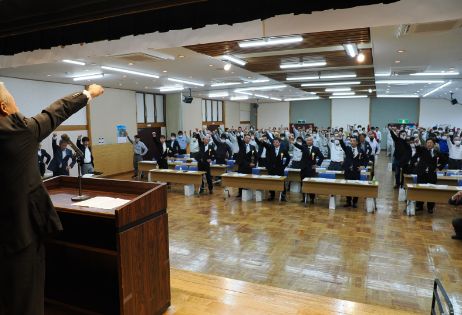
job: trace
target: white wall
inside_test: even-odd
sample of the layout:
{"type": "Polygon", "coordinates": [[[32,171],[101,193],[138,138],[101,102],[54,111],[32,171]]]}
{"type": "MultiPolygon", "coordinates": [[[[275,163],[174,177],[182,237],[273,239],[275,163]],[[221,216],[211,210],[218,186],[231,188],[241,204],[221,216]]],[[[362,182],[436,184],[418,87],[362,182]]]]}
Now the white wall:
{"type": "Polygon", "coordinates": [[[422,98],[420,102],[419,125],[425,127],[431,127],[440,124],[448,124],[452,126],[462,127],[462,105],[452,105],[449,100],[441,99],[430,99],[422,98]]]}
{"type": "Polygon", "coordinates": [[[122,90],[106,88],[104,95],[95,99],[91,102],[91,129],[93,145],[98,145],[98,140],[100,137],[104,138],[106,144],[112,144],[117,143],[116,125],[122,124],[127,126],[127,131],[133,140],[133,135],[137,133],[136,112],[136,99],[134,91],[122,90]]]}
{"type": "Polygon", "coordinates": [[[265,103],[259,104],[257,115],[257,128],[281,127],[279,126],[287,127],[289,126],[290,106],[290,102],[277,102],[275,103],[265,103]]]}
{"type": "Polygon", "coordinates": [[[224,102],[225,112],[225,127],[230,129],[233,125],[236,129],[236,127],[240,125],[240,109],[241,103],[237,102],[230,101],[226,101],[224,102]]]}
{"type": "MultiPolygon", "coordinates": [[[[189,104],[182,102],[181,109],[182,107],[182,115],[183,121],[182,126],[182,130],[189,132],[194,130],[197,128],[202,128],[202,98],[194,98],[191,104],[189,104]]],[[[172,131],[176,133],[178,131],[172,131]]]]}
{"type": "Polygon", "coordinates": [[[332,117],[332,127],[342,127],[346,128],[348,124],[349,125],[353,125],[355,124],[365,126],[369,125],[370,108],[369,106],[370,102],[369,98],[357,98],[355,99],[332,99],[332,109],[331,113],[332,117]]]}

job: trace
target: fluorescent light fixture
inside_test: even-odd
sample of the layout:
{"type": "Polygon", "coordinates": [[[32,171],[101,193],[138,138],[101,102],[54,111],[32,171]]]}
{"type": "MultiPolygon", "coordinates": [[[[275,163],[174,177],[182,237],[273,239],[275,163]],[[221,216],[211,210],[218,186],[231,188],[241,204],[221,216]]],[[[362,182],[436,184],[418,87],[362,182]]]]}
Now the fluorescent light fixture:
{"type": "Polygon", "coordinates": [[[83,66],[87,65],[86,64],[86,63],[78,61],[71,60],[67,59],[63,59],[62,62],[72,64],[83,66]]]}
{"type": "Polygon", "coordinates": [[[248,92],[234,90],[236,91],[233,92],[246,95],[253,96],[253,94],[248,92]]]}
{"type": "Polygon", "coordinates": [[[444,83],[444,80],[378,80],[377,79],[376,84],[388,84],[392,85],[394,84],[398,85],[415,84],[435,84],[444,83]]]}
{"type": "Polygon", "coordinates": [[[282,99],[273,97],[269,97],[269,99],[277,101],[282,101],[282,99]]]}
{"type": "Polygon", "coordinates": [[[351,95],[355,95],[355,92],[335,92],[331,94],[334,96],[342,96],[351,95]]]}
{"type": "Polygon", "coordinates": [[[311,100],[316,100],[320,98],[318,96],[314,96],[312,97],[300,97],[296,98],[298,97],[290,98],[285,98],[284,101],[294,101],[311,100]]]}
{"type": "Polygon", "coordinates": [[[327,64],[326,61],[318,61],[314,62],[306,62],[294,63],[280,64],[280,68],[283,69],[289,69],[300,68],[311,67],[324,66],[327,64]]]}
{"type": "Polygon", "coordinates": [[[131,74],[141,76],[153,78],[159,78],[159,76],[157,75],[141,72],[129,70],[118,68],[106,66],[102,66],[101,68],[107,70],[118,72],[131,74]]]}
{"type": "Polygon", "coordinates": [[[315,80],[319,79],[319,75],[314,75],[310,76],[305,76],[289,77],[286,78],[287,81],[300,81],[311,80],[315,80]]]}
{"type": "Polygon", "coordinates": [[[351,91],[351,88],[327,88],[326,87],[325,92],[344,92],[351,91]]]}
{"type": "Polygon", "coordinates": [[[250,98],[247,96],[234,96],[229,99],[232,101],[247,100],[250,98]]]}
{"type": "Polygon", "coordinates": [[[387,94],[383,95],[377,95],[378,98],[419,98],[419,95],[415,94],[387,94]]]}
{"type": "Polygon", "coordinates": [[[310,83],[305,83],[300,85],[303,87],[310,87],[325,86],[329,86],[348,85],[358,85],[362,82],[358,81],[345,81],[343,82],[328,82],[310,83]]]}
{"type": "Polygon", "coordinates": [[[203,87],[204,85],[205,84],[201,83],[185,80],[173,78],[168,78],[169,81],[180,83],[185,83],[183,84],[198,86],[203,87]]]}
{"type": "Polygon", "coordinates": [[[328,98],[333,99],[342,99],[359,98],[366,98],[369,96],[365,95],[353,95],[351,96],[331,96],[328,98]]]}
{"type": "Polygon", "coordinates": [[[161,92],[167,92],[180,91],[184,90],[184,87],[182,86],[163,86],[165,87],[160,87],[159,90],[161,92]]]}
{"type": "Polygon", "coordinates": [[[387,77],[391,76],[391,72],[387,73],[375,73],[375,76],[378,77],[387,77]]]}
{"type": "Polygon", "coordinates": [[[229,96],[229,93],[227,92],[218,92],[214,93],[210,93],[209,92],[208,97],[214,98],[215,97],[225,97],[229,96]]]}
{"type": "Polygon", "coordinates": [[[445,83],[438,87],[423,95],[423,97],[426,97],[432,94],[445,87],[450,85],[452,82],[453,81],[449,81],[445,83]]]}
{"type": "Polygon", "coordinates": [[[322,73],[320,79],[329,79],[346,78],[354,78],[358,76],[355,74],[349,74],[333,75],[324,75],[322,73]]]}
{"type": "Polygon", "coordinates": [[[300,42],[304,41],[302,37],[297,35],[297,36],[274,37],[264,38],[262,39],[242,41],[238,43],[239,47],[243,48],[256,47],[268,46],[279,45],[294,43],[300,42]]]}
{"type": "Polygon", "coordinates": [[[271,99],[269,98],[271,97],[263,95],[259,94],[255,94],[255,97],[267,99],[271,99]]]}
{"type": "Polygon", "coordinates": [[[220,83],[215,83],[211,84],[211,87],[216,87],[227,86],[238,85],[242,83],[240,82],[222,82],[220,83]]]}
{"type": "Polygon", "coordinates": [[[286,85],[271,85],[269,86],[262,86],[256,87],[240,88],[235,90],[235,92],[250,91],[258,91],[269,90],[286,88],[286,85]]]}
{"type": "Polygon", "coordinates": [[[419,73],[415,73],[409,74],[412,76],[455,76],[461,74],[458,72],[417,72],[419,73]]]}
{"type": "Polygon", "coordinates": [[[343,46],[348,56],[350,56],[352,58],[356,57],[358,54],[358,49],[356,44],[354,43],[347,43],[349,44],[344,44],[343,46]]]}
{"type": "Polygon", "coordinates": [[[221,58],[228,61],[239,65],[244,66],[247,62],[243,60],[233,56],[229,55],[225,55],[221,58]]]}
{"type": "Polygon", "coordinates": [[[104,74],[95,74],[91,75],[88,75],[76,77],[73,78],[73,81],[81,81],[88,80],[99,79],[104,77],[104,74]]]}
{"type": "Polygon", "coordinates": [[[254,83],[265,83],[271,81],[268,79],[257,79],[255,80],[251,80],[247,82],[254,83]]]}

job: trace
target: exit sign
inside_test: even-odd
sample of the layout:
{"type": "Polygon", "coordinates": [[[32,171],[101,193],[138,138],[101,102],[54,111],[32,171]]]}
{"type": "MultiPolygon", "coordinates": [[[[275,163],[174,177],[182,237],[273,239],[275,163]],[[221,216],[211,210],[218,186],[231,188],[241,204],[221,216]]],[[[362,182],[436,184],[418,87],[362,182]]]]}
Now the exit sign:
{"type": "Polygon", "coordinates": [[[409,119],[400,119],[399,118],[398,123],[405,124],[409,123],[409,119]]]}

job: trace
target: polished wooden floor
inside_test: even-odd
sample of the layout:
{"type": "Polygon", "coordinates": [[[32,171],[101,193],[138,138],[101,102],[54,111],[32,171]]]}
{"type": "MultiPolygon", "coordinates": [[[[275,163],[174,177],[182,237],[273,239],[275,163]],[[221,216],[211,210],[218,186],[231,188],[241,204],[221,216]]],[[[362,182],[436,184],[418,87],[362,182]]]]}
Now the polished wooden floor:
{"type": "Polygon", "coordinates": [[[302,197],[298,194],[289,194],[289,203],[267,202],[242,202],[234,196],[224,201],[222,189],[217,186],[214,194],[197,197],[185,197],[182,193],[182,186],[173,186],[168,195],[171,264],[173,268],[218,276],[345,300],[423,313],[428,313],[431,303],[432,286],[434,278],[440,278],[449,293],[457,313],[462,313],[462,242],[450,239],[453,232],[450,220],[457,216],[462,216],[462,209],[446,205],[438,205],[433,216],[425,212],[411,218],[402,214],[404,203],[397,203],[397,192],[392,189],[392,173],[387,171],[387,158],[382,156],[377,166],[376,176],[380,183],[377,214],[367,214],[360,203],[359,209],[345,209],[340,206],[334,211],[328,211],[328,200],[321,196],[314,205],[304,207],[299,201],[302,197]]]}

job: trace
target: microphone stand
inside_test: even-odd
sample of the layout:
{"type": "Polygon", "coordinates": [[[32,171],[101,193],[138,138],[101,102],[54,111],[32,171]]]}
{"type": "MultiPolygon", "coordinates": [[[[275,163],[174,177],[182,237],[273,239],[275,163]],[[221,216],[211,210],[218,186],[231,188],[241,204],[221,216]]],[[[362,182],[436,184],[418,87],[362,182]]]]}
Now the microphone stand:
{"type": "Polygon", "coordinates": [[[90,196],[86,195],[82,195],[82,185],[81,166],[82,162],[83,164],[84,158],[84,154],[70,139],[66,139],[66,140],[69,144],[76,154],[77,158],[78,170],[78,185],[79,195],[71,198],[72,201],[83,201],[91,198],[90,196]]]}

